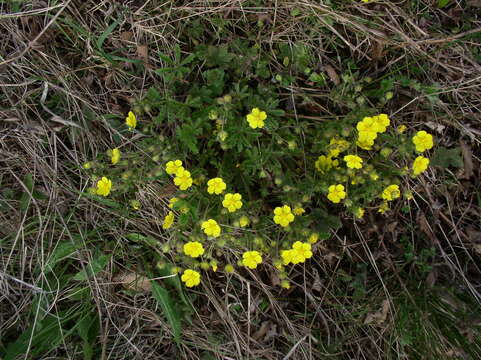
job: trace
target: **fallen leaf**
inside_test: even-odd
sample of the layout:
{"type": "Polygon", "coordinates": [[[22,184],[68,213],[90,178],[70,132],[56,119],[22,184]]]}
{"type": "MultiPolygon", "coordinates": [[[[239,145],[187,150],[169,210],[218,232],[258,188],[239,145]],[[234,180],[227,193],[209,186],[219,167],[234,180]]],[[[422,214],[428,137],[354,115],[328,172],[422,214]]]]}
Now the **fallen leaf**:
{"type": "Polygon", "coordinates": [[[340,80],[338,75],[334,68],[330,65],[326,65],[324,68],[325,71],[328,75],[331,80],[335,85],[339,85],[340,84],[340,80]]]}
{"type": "Polygon", "coordinates": [[[431,121],[429,121],[425,123],[429,128],[439,133],[443,133],[443,132],[446,127],[443,125],[437,122],[431,121]]]}
{"type": "Polygon", "coordinates": [[[122,31],[120,35],[120,39],[123,41],[131,41],[133,38],[133,32],[129,31],[122,31]]]}
{"type": "Polygon", "coordinates": [[[150,280],[146,277],[133,272],[124,272],[117,275],[112,280],[117,283],[121,283],[123,287],[129,290],[140,291],[145,292],[149,292],[152,290],[152,286],[150,280]]]}
{"type": "Polygon", "coordinates": [[[372,60],[376,61],[382,59],[384,55],[384,51],[385,41],[379,39],[375,39],[375,41],[371,49],[371,56],[372,60]]]}
{"type": "Polygon", "coordinates": [[[372,313],[369,313],[366,317],[364,324],[369,324],[373,323],[378,325],[383,323],[387,318],[388,313],[390,308],[390,303],[388,299],[387,299],[383,301],[380,311],[372,313]]]}
{"type": "Polygon", "coordinates": [[[145,67],[150,67],[149,61],[148,50],[148,46],[146,45],[137,45],[137,54],[139,57],[143,62],[145,67]]]}
{"type": "Polygon", "coordinates": [[[464,172],[460,178],[468,179],[472,177],[474,172],[473,171],[473,167],[472,152],[471,147],[462,141],[460,142],[464,165],[464,172]]]}

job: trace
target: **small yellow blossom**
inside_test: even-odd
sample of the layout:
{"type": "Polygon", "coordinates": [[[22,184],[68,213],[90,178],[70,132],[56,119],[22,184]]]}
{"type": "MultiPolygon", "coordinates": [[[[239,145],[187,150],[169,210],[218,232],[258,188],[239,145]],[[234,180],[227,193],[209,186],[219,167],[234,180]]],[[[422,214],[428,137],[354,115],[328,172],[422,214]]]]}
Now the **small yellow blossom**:
{"type": "Polygon", "coordinates": [[[340,164],[339,163],[338,160],[334,160],[330,157],[328,156],[322,155],[320,156],[319,156],[315,163],[315,166],[317,170],[323,174],[330,170],[331,168],[336,167],[340,164]]]}
{"type": "Polygon", "coordinates": [[[356,127],[359,133],[377,133],[378,131],[377,132],[378,127],[376,121],[371,117],[364,117],[363,120],[357,123],[356,127]]]}
{"type": "Polygon", "coordinates": [[[177,171],[182,169],[183,170],[184,170],[182,161],[180,160],[173,160],[175,161],[170,161],[166,163],[166,172],[170,175],[176,175],[177,171]]]}
{"type": "Polygon", "coordinates": [[[334,137],[336,138],[331,138],[328,148],[329,152],[328,157],[334,158],[338,156],[341,152],[343,152],[349,148],[349,142],[343,139],[338,138],[334,137]]]}
{"type": "Polygon", "coordinates": [[[360,219],[363,218],[364,214],[365,214],[365,210],[363,208],[359,207],[355,209],[354,212],[355,217],[360,219]]]}
{"type": "Polygon", "coordinates": [[[313,254],[311,250],[311,244],[309,243],[303,243],[299,241],[296,241],[292,246],[293,255],[291,260],[293,264],[295,264],[305,262],[305,260],[311,258],[313,254]]]}
{"type": "Polygon", "coordinates": [[[369,173],[369,177],[373,180],[375,181],[379,179],[379,175],[374,171],[373,171],[369,173]]]}
{"type": "Polygon", "coordinates": [[[162,228],[166,230],[167,229],[169,229],[172,225],[174,221],[174,213],[171,211],[169,211],[169,212],[164,219],[163,223],[162,228]]]}
{"type": "Polygon", "coordinates": [[[311,244],[316,244],[319,239],[319,234],[315,233],[313,233],[309,236],[308,241],[311,244]]]}
{"type": "Polygon", "coordinates": [[[186,269],[182,275],[181,280],[185,283],[187,287],[193,287],[199,285],[201,277],[200,273],[194,270],[188,269],[186,269]]]}
{"type": "Polygon", "coordinates": [[[219,195],[220,194],[226,189],[226,185],[222,178],[217,177],[217,178],[210,179],[207,183],[208,187],[207,191],[208,191],[209,194],[215,194],[219,195]]]}
{"type": "Polygon", "coordinates": [[[422,156],[418,156],[414,161],[412,165],[413,175],[414,176],[416,176],[420,174],[425,171],[428,167],[430,161],[429,159],[422,156]]]}
{"type": "Polygon", "coordinates": [[[346,197],[345,189],[343,185],[341,184],[336,184],[338,185],[333,185],[329,186],[328,191],[329,191],[328,196],[327,194],[328,199],[334,203],[338,203],[343,199],[346,197]]]}
{"type": "Polygon", "coordinates": [[[274,210],[274,222],[284,227],[288,226],[293,220],[294,222],[294,216],[291,211],[290,207],[286,205],[285,205],[281,207],[276,207],[274,210]]]}
{"type": "Polygon", "coordinates": [[[177,171],[176,176],[174,179],[174,184],[178,186],[180,190],[185,190],[192,186],[192,180],[190,172],[182,168],[177,171]]]}
{"type": "Polygon", "coordinates": [[[291,286],[289,281],[287,280],[282,280],[281,283],[281,287],[285,289],[290,289],[291,286]]]}
{"type": "Polygon", "coordinates": [[[264,126],[264,121],[267,117],[267,116],[266,112],[262,111],[258,108],[253,108],[251,112],[251,113],[246,116],[249,126],[254,129],[259,128],[263,128],[264,126]]]}
{"type": "Polygon", "coordinates": [[[212,219],[203,222],[201,226],[201,227],[206,235],[214,237],[218,237],[219,236],[221,232],[221,228],[220,227],[216,221],[212,219]]]}
{"type": "Polygon", "coordinates": [[[405,132],[407,130],[407,126],[403,124],[401,126],[400,124],[397,128],[397,132],[401,134],[405,132]]]}
{"type": "Polygon", "coordinates": [[[111,163],[114,165],[118,163],[120,159],[121,155],[121,153],[119,149],[117,148],[115,148],[110,151],[111,161],[111,163]]]}
{"type": "Polygon", "coordinates": [[[218,270],[218,266],[217,261],[213,260],[210,263],[210,265],[213,271],[216,272],[218,270]]]}
{"type": "Polygon", "coordinates": [[[241,216],[241,218],[239,220],[239,226],[242,227],[247,227],[249,225],[250,221],[248,217],[246,216],[241,216]]]}
{"type": "Polygon", "coordinates": [[[228,193],[224,196],[224,199],[222,203],[223,207],[227,208],[229,212],[234,212],[242,207],[242,198],[241,194],[237,193],[234,194],[228,193]]]}
{"type": "Polygon", "coordinates": [[[112,181],[105,177],[101,177],[103,178],[97,182],[96,194],[99,195],[103,196],[105,197],[109,195],[111,190],[112,185],[112,181]]]}
{"type": "Polygon", "coordinates": [[[379,213],[383,214],[387,211],[389,210],[389,206],[387,201],[385,201],[379,206],[378,211],[379,213]]]}
{"type": "Polygon", "coordinates": [[[390,201],[396,199],[400,197],[400,190],[398,185],[392,184],[394,185],[390,185],[382,191],[382,198],[385,200],[390,201]]]}
{"type": "Polygon", "coordinates": [[[126,125],[128,126],[130,130],[135,128],[137,124],[137,122],[135,114],[131,111],[128,114],[128,115],[125,120],[126,125]]]}
{"type": "Polygon", "coordinates": [[[191,241],[184,244],[183,249],[184,254],[193,257],[191,258],[196,258],[204,254],[205,249],[204,251],[203,245],[199,242],[195,241],[191,241]]]}
{"type": "Polygon", "coordinates": [[[92,168],[92,164],[91,162],[87,162],[83,164],[83,168],[87,170],[92,168]]]}
{"type": "Polygon", "coordinates": [[[168,207],[172,209],[174,208],[175,204],[175,203],[179,201],[179,198],[175,197],[174,197],[170,199],[169,202],[169,203],[168,207]]]}
{"type": "Polygon", "coordinates": [[[256,268],[258,264],[262,263],[262,257],[258,251],[246,251],[248,252],[244,252],[242,262],[243,265],[251,269],[255,269],[256,268]]]}
{"type": "Polygon", "coordinates": [[[293,211],[294,215],[299,216],[300,216],[305,213],[305,209],[299,206],[298,206],[296,207],[295,207],[293,211]]]}
{"type": "Polygon", "coordinates": [[[380,133],[384,133],[389,125],[390,125],[390,120],[387,114],[381,114],[373,117],[374,126],[376,130],[376,132],[380,133]]]}
{"type": "Polygon", "coordinates": [[[294,254],[292,249],[288,250],[282,250],[281,253],[282,260],[284,265],[287,265],[291,263],[293,258],[294,254]]]}
{"type": "Polygon", "coordinates": [[[375,140],[377,136],[377,132],[359,132],[358,140],[357,141],[357,145],[361,148],[365,150],[371,150],[375,140]]]}
{"type": "Polygon", "coordinates": [[[417,152],[423,152],[432,148],[433,146],[433,136],[425,131],[423,129],[422,131],[418,131],[416,135],[412,138],[412,141],[415,146],[417,152]]]}
{"type": "Polygon", "coordinates": [[[361,169],[362,167],[363,160],[361,157],[354,155],[347,155],[343,158],[348,168],[357,169],[361,169]]]}

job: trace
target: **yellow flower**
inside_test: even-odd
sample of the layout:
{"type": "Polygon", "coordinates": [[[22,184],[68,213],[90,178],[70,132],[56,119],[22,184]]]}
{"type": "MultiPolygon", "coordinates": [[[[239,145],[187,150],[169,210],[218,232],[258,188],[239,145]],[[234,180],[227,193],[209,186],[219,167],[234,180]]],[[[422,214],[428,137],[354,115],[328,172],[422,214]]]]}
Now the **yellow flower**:
{"type": "Polygon", "coordinates": [[[186,269],[181,277],[181,280],[185,283],[187,287],[193,287],[199,285],[201,277],[200,273],[194,270],[188,269],[186,269]]]}
{"type": "Polygon", "coordinates": [[[307,243],[303,243],[299,241],[296,241],[292,246],[292,248],[293,254],[291,262],[295,264],[304,262],[307,259],[311,258],[313,254],[311,250],[311,244],[307,243]]]}
{"type": "Polygon", "coordinates": [[[407,126],[403,124],[401,126],[400,124],[397,128],[397,132],[401,134],[405,132],[407,130],[407,126]]]}
{"type": "Polygon", "coordinates": [[[176,174],[178,170],[184,170],[182,161],[180,160],[173,160],[175,161],[170,161],[166,163],[166,172],[170,175],[174,175],[176,174]]]}
{"type": "Polygon", "coordinates": [[[349,142],[343,139],[335,138],[331,138],[330,143],[328,147],[329,152],[328,157],[336,157],[342,152],[348,149],[349,147],[349,142]]]}
{"type": "Polygon", "coordinates": [[[333,185],[329,186],[328,191],[329,191],[328,196],[327,194],[328,199],[334,203],[338,203],[343,199],[346,197],[345,189],[343,185],[341,184],[336,184],[338,185],[333,185]]]}
{"type": "Polygon", "coordinates": [[[234,268],[233,265],[229,264],[227,264],[226,266],[225,264],[224,270],[225,272],[230,273],[234,272],[234,268]]]}
{"type": "Polygon", "coordinates": [[[201,243],[196,241],[192,241],[194,242],[187,242],[183,247],[183,253],[194,258],[196,258],[204,254],[204,249],[201,243]]]}
{"type": "Polygon", "coordinates": [[[280,225],[284,227],[288,226],[293,220],[294,222],[294,216],[291,212],[291,208],[289,206],[285,205],[281,207],[276,207],[274,210],[274,215],[275,213],[274,219],[273,217],[275,223],[280,225]]]}
{"type": "Polygon", "coordinates": [[[256,268],[258,264],[262,263],[262,257],[258,251],[246,251],[248,252],[244,252],[242,262],[243,265],[251,269],[255,269],[256,268]]]}
{"type": "Polygon", "coordinates": [[[214,237],[218,237],[219,236],[221,232],[221,228],[220,227],[216,221],[212,219],[203,222],[201,226],[201,227],[206,235],[214,237]]]}
{"type": "Polygon", "coordinates": [[[245,227],[249,225],[250,221],[248,217],[246,216],[241,216],[241,218],[239,220],[239,226],[241,227],[245,227]]]}
{"type": "Polygon", "coordinates": [[[302,209],[304,208],[297,206],[299,207],[294,208],[293,212],[296,216],[300,216],[305,213],[305,209],[302,209]]]}
{"type": "Polygon", "coordinates": [[[326,156],[323,155],[319,156],[315,163],[316,170],[324,174],[326,172],[332,168],[337,167],[339,163],[338,160],[333,160],[330,156],[326,156]]]}
{"type": "Polygon", "coordinates": [[[354,155],[347,155],[343,158],[348,168],[357,169],[361,169],[362,167],[363,160],[361,157],[354,155]]]}
{"type": "Polygon", "coordinates": [[[423,152],[432,148],[433,146],[433,136],[425,131],[420,131],[411,139],[414,144],[417,152],[423,152]]]}
{"type": "Polygon", "coordinates": [[[370,178],[375,181],[378,180],[379,176],[375,171],[371,172],[370,171],[369,176],[370,178]]]}
{"type": "Polygon", "coordinates": [[[315,233],[313,233],[309,236],[308,241],[311,244],[315,244],[319,239],[319,234],[315,233]]]}
{"type": "Polygon", "coordinates": [[[390,185],[382,191],[382,198],[385,200],[390,201],[400,197],[400,190],[398,185],[390,185]]]}
{"type": "Polygon", "coordinates": [[[226,189],[226,185],[222,178],[217,177],[217,178],[210,179],[207,183],[208,187],[208,189],[207,190],[209,194],[220,194],[226,189]]]}
{"type": "Polygon", "coordinates": [[[115,148],[110,151],[111,158],[111,162],[113,165],[117,164],[120,159],[121,155],[121,153],[119,149],[117,148],[115,148]]]}
{"type": "Polygon", "coordinates": [[[109,195],[111,190],[112,184],[111,180],[105,177],[101,177],[103,178],[97,182],[97,186],[96,193],[98,195],[105,196],[105,197],[109,195]]]}
{"type": "Polygon", "coordinates": [[[174,208],[175,204],[175,203],[179,201],[179,198],[175,197],[174,197],[170,199],[169,202],[169,203],[168,207],[172,209],[174,208]]]}
{"type": "Polygon", "coordinates": [[[217,261],[213,260],[210,263],[210,265],[213,271],[216,272],[218,268],[218,266],[217,261]]]}
{"type": "Polygon", "coordinates": [[[170,212],[165,216],[163,223],[162,228],[166,230],[167,229],[169,229],[172,225],[174,221],[174,214],[172,211],[168,211],[170,212]]]}
{"type": "Polygon", "coordinates": [[[251,112],[251,113],[246,116],[249,126],[254,129],[259,128],[263,128],[264,126],[264,121],[267,117],[267,116],[266,112],[262,111],[258,108],[253,108],[251,112]]]}
{"type": "Polygon", "coordinates": [[[174,180],[175,185],[179,186],[180,191],[181,190],[185,190],[192,186],[192,180],[190,172],[182,168],[177,171],[176,176],[174,180]]]}
{"type": "Polygon", "coordinates": [[[224,199],[222,203],[223,207],[227,208],[229,212],[234,212],[242,207],[242,203],[241,198],[242,198],[241,194],[237,193],[233,194],[229,193],[224,196],[224,199]]]}
{"type": "Polygon", "coordinates": [[[416,176],[420,174],[425,171],[428,167],[430,161],[429,159],[422,156],[418,156],[414,161],[412,165],[413,175],[414,176],[416,176]]]}
{"type": "Polygon", "coordinates": [[[292,249],[288,250],[283,250],[281,251],[281,255],[283,262],[284,265],[287,265],[291,263],[293,258],[294,254],[292,249]]]}
{"type": "Polygon", "coordinates": [[[373,117],[374,125],[376,132],[380,133],[384,133],[389,125],[390,125],[390,120],[387,114],[381,114],[373,117]]]}
{"type": "Polygon", "coordinates": [[[285,289],[290,289],[291,286],[289,281],[287,280],[282,280],[281,283],[281,287],[285,289]]]}
{"type": "Polygon", "coordinates": [[[87,162],[83,164],[83,168],[87,170],[90,169],[91,169],[92,165],[92,164],[91,162],[87,162]]]}
{"type": "Polygon", "coordinates": [[[359,219],[363,218],[364,214],[365,214],[365,210],[362,208],[359,207],[355,209],[354,212],[355,217],[359,218],[359,219]]]}
{"type": "Polygon", "coordinates": [[[361,148],[365,150],[371,150],[371,149],[374,144],[374,140],[375,140],[377,136],[377,132],[370,132],[362,131],[364,132],[359,132],[358,140],[357,141],[357,145],[361,148]]]}
{"type": "Polygon", "coordinates": [[[363,120],[357,123],[356,127],[359,133],[365,132],[370,133],[377,133],[377,125],[373,117],[364,117],[363,120]]]}
{"type": "Polygon", "coordinates": [[[130,130],[136,127],[137,123],[136,117],[134,113],[131,110],[128,114],[128,115],[125,120],[126,125],[128,126],[130,130]]]}

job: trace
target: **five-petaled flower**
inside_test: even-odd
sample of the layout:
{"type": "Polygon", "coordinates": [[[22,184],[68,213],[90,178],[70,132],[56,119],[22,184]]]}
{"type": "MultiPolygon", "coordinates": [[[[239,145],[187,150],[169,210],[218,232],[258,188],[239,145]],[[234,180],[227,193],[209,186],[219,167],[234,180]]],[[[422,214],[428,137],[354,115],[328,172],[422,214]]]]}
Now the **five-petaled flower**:
{"type": "Polygon", "coordinates": [[[253,108],[251,112],[251,113],[246,116],[249,126],[254,129],[259,128],[263,128],[264,126],[264,121],[267,117],[267,116],[266,112],[262,111],[258,108],[253,108]]]}
{"type": "Polygon", "coordinates": [[[381,114],[373,117],[374,126],[376,130],[376,132],[380,133],[384,133],[389,125],[390,125],[390,120],[387,114],[381,114]]]}
{"type": "Polygon", "coordinates": [[[293,255],[292,256],[292,260],[291,260],[293,264],[301,263],[308,259],[312,257],[311,244],[309,243],[303,243],[299,241],[296,241],[292,246],[293,255]]]}
{"type": "Polygon", "coordinates": [[[190,172],[182,168],[182,169],[177,170],[176,175],[174,179],[174,184],[178,186],[180,190],[185,190],[192,186],[192,180],[190,172]]]}
{"type": "Polygon", "coordinates": [[[97,183],[96,194],[99,195],[103,196],[105,197],[109,195],[111,190],[112,185],[112,181],[106,177],[102,177],[97,183]]]}
{"type": "Polygon", "coordinates": [[[354,155],[347,155],[343,158],[348,168],[356,169],[360,169],[362,168],[363,160],[361,157],[354,155]]]}
{"type": "Polygon", "coordinates": [[[383,190],[382,194],[382,198],[385,200],[390,201],[400,197],[400,190],[398,185],[392,184],[394,185],[390,185],[383,190]]]}
{"type": "Polygon", "coordinates": [[[209,194],[215,194],[219,195],[220,194],[226,189],[226,185],[222,178],[217,177],[217,178],[210,179],[207,183],[208,188],[207,190],[209,194]]]}
{"type": "Polygon", "coordinates": [[[346,197],[345,187],[341,184],[336,184],[338,185],[333,185],[329,186],[328,190],[329,192],[327,196],[330,201],[334,203],[338,203],[343,199],[346,197]]]}
{"type": "Polygon", "coordinates": [[[229,193],[224,196],[224,199],[222,203],[223,207],[227,208],[229,212],[234,212],[242,207],[242,198],[241,194],[237,193],[233,194],[229,193]]]}
{"type": "Polygon", "coordinates": [[[256,268],[258,264],[262,263],[262,258],[261,254],[257,251],[246,251],[248,252],[244,252],[242,262],[243,265],[251,269],[255,269],[256,268]]]}
{"type": "Polygon", "coordinates": [[[218,237],[221,233],[221,229],[217,222],[213,219],[209,219],[209,220],[203,222],[201,226],[201,227],[206,235],[214,237],[218,237]]]}
{"type": "Polygon", "coordinates": [[[423,152],[432,148],[433,146],[433,136],[425,131],[423,129],[422,131],[418,131],[416,135],[412,138],[412,141],[415,146],[417,152],[423,152]]]}
{"type": "Polygon", "coordinates": [[[204,254],[204,249],[201,243],[196,241],[192,241],[194,242],[187,242],[183,247],[184,254],[185,254],[194,258],[196,258],[204,254]]]}
{"type": "Polygon", "coordinates": [[[185,283],[187,287],[193,287],[199,285],[201,277],[200,273],[194,270],[188,269],[186,269],[182,275],[181,280],[185,283]]]}
{"type": "Polygon", "coordinates": [[[173,160],[175,161],[170,161],[166,163],[166,172],[170,175],[176,175],[177,172],[182,169],[183,170],[184,170],[182,161],[180,160],[173,160]]]}
{"type": "Polygon", "coordinates": [[[414,161],[412,165],[413,176],[416,176],[420,174],[425,171],[428,167],[430,160],[427,158],[422,156],[418,156],[414,161]]]}
{"type": "Polygon", "coordinates": [[[293,220],[294,222],[294,214],[292,214],[291,209],[288,205],[285,205],[281,207],[276,207],[274,210],[274,218],[273,218],[275,223],[278,224],[283,227],[287,227],[293,220]]]}
{"type": "Polygon", "coordinates": [[[126,125],[128,126],[130,130],[136,127],[137,123],[136,117],[134,113],[131,110],[128,114],[128,115],[125,120],[126,125]]]}

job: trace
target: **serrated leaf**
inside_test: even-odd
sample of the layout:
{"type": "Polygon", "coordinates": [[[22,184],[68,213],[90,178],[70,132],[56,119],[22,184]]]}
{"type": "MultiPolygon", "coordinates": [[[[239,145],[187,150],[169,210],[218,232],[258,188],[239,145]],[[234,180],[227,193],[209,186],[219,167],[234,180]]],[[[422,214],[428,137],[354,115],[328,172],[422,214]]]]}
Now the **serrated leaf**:
{"type": "Polygon", "coordinates": [[[162,309],[163,313],[172,329],[174,339],[178,345],[180,344],[181,326],[181,317],[179,313],[174,306],[171,298],[168,291],[162,287],[154,281],[151,281],[152,285],[152,293],[154,298],[162,309]]]}
{"type": "Polygon", "coordinates": [[[197,143],[196,132],[193,126],[187,124],[177,129],[177,135],[179,139],[184,145],[188,147],[189,150],[195,154],[199,153],[198,152],[197,143]]]}
{"type": "Polygon", "coordinates": [[[458,168],[464,167],[463,159],[461,153],[461,148],[459,147],[454,148],[450,149],[443,147],[438,147],[431,160],[431,165],[435,166],[439,166],[443,168],[447,168],[451,166],[458,168]]]}

